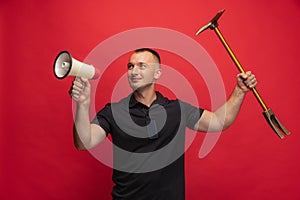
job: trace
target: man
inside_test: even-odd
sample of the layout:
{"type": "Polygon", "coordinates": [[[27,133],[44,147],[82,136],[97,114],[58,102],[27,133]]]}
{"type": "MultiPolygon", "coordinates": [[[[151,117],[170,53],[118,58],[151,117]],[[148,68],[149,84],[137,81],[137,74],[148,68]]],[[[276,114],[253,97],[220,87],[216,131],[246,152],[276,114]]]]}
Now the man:
{"type": "Polygon", "coordinates": [[[71,95],[77,106],[74,127],[74,138],[75,146],[81,150],[93,148],[105,138],[107,134],[111,134],[114,147],[114,161],[113,180],[115,185],[112,191],[112,199],[149,200],[185,200],[184,169],[184,135],[186,127],[202,132],[222,131],[229,127],[237,116],[246,93],[257,85],[256,77],[250,72],[237,75],[237,84],[229,99],[219,108],[213,112],[195,107],[178,99],[174,100],[167,99],[155,89],[155,84],[161,75],[160,58],[157,52],[148,48],[142,48],[134,51],[130,58],[128,65],[128,81],[134,92],[127,97],[116,103],[108,103],[91,122],[89,118],[90,96],[90,85],[87,79],[75,77],[71,91],[71,95]]]}

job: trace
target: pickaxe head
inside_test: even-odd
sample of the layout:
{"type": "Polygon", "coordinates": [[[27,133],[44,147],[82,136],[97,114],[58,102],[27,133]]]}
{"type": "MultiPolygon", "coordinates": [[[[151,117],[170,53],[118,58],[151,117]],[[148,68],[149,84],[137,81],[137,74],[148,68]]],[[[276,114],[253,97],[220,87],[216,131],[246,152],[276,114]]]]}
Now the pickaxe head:
{"type": "Polygon", "coordinates": [[[195,34],[197,35],[204,31],[204,30],[209,29],[207,28],[213,29],[218,26],[217,20],[218,22],[218,20],[224,12],[226,10],[224,9],[220,11],[219,11],[213,19],[206,25],[199,29],[197,33],[195,34]]]}

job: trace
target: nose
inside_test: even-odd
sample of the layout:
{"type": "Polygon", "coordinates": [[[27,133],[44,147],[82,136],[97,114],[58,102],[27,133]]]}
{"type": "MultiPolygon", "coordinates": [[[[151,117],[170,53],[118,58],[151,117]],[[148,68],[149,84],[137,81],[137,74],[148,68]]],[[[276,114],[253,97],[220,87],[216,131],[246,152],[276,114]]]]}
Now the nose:
{"type": "Polygon", "coordinates": [[[131,74],[134,75],[138,74],[138,69],[139,71],[138,66],[134,65],[132,69],[131,70],[131,74]]]}

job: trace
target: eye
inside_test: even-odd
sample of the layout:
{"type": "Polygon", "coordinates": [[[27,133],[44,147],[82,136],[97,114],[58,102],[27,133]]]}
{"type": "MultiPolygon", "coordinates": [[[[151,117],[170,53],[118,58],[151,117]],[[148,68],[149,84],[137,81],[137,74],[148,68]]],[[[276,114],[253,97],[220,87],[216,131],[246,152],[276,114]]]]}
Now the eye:
{"type": "Polygon", "coordinates": [[[145,69],[147,66],[147,64],[143,63],[139,63],[138,67],[141,69],[145,69]]]}
{"type": "Polygon", "coordinates": [[[132,63],[128,63],[127,66],[128,70],[130,70],[134,68],[134,65],[132,63]]]}

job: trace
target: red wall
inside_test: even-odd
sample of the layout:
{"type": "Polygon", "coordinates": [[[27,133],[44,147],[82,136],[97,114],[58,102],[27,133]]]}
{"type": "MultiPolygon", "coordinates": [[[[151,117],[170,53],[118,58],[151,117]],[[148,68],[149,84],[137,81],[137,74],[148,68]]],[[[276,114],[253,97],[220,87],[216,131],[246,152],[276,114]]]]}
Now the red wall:
{"type": "MultiPolygon", "coordinates": [[[[55,79],[52,69],[53,61],[58,52],[66,49],[79,59],[83,60],[100,43],[114,35],[133,28],[152,27],[163,27],[183,33],[200,43],[215,61],[222,76],[227,95],[232,91],[237,71],[215,34],[211,31],[207,31],[196,38],[194,33],[221,9],[226,8],[226,12],[220,20],[220,28],[245,68],[255,73],[259,81],[258,89],[263,98],[280,120],[293,133],[284,140],[279,139],[264,120],[261,108],[251,93],[247,96],[237,120],[232,127],[225,131],[214,148],[207,157],[199,159],[198,153],[205,134],[199,133],[188,150],[186,158],[186,180],[187,200],[224,199],[250,200],[283,199],[295,200],[300,199],[300,142],[298,116],[300,110],[299,79],[297,74],[299,67],[300,4],[298,0],[274,1],[269,0],[251,1],[206,1],[198,0],[176,1],[84,1],[43,1],[33,0],[7,1],[0,1],[0,41],[1,45],[0,52],[1,107],[0,124],[0,199],[52,199],[110,199],[111,183],[111,169],[97,160],[87,151],[78,151],[73,147],[72,134],[72,102],[67,93],[72,81],[71,77],[61,80],[55,79]]],[[[113,81],[107,78],[97,92],[96,109],[101,108],[109,99],[113,85],[126,69],[125,65],[114,71],[109,71],[113,81]]],[[[210,97],[201,79],[189,79],[194,88],[198,90],[197,95],[203,107],[210,108],[210,97]]],[[[177,66],[186,63],[174,55],[162,51],[163,60],[171,66],[177,66]]],[[[187,76],[193,72],[191,67],[179,67],[181,73],[187,76]]],[[[124,64],[117,60],[111,67],[124,64]]]]}

